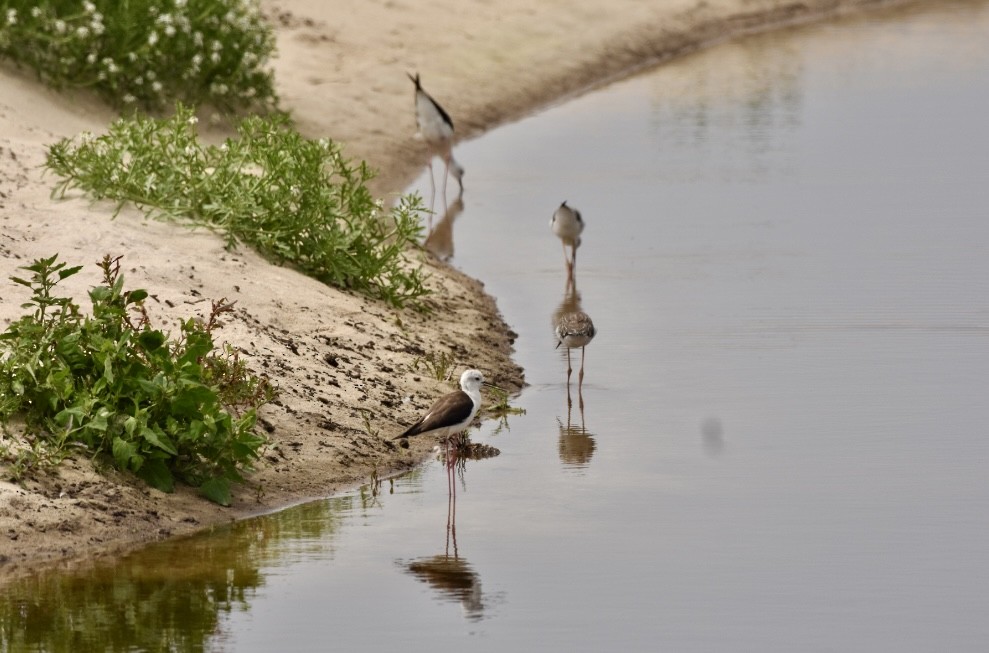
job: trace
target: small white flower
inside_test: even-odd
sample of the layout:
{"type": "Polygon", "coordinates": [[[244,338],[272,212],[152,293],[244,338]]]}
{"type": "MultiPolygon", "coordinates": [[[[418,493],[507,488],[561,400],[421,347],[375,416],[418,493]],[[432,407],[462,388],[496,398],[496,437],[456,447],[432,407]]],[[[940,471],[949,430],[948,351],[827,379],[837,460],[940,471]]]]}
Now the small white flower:
{"type": "Polygon", "coordinates": [[[96,53],[90,53],[86,58],[86,62],[91,65],[96,63],[97,57],[96,53]]]}
{"type": "Polygon", "coordinates": [[[223,46],[221,42],[218,40],[214,40],[211,44],[211,49],[215,52],[222,50],[223,46]]]}
{"type": "Polygon", "coordinates": [[[196,53],[192,58],[191,62],[194,68],[198,68],[202,64],[203,58],[202,53],[196,53]]]}
{"type": "Polygon", "coordinates": [[[150,46],[154,46],[158,41],[159,37],[157,32],[153,32],[149,35],[148,39],[148,43],[150,46]]]}
{"type": "Polygon", "coordinates": [[[90,32],[89,28],[85,26],[81,26],[76,29],[76,35],[80,38],[85,38],[89,36],[90,32]]]}
{"type": "Polygon", "coordinates": [[[17,21],[17,13],[16,9],[10,8],[12,9],[8,9],[6,16],[6,20],[9,25],[15,25],[17,21]]]}
{"type": "Polygon", "coordinates": [[[171,37],[175,35],[176,31],[176,30],[174,26],[170,24],[169,24],[165,26],[164,31],[166,36],[171,37]]]}
{"type": "Polygon", "coordinates": [[[124,95],[122,99],[124,103],[128,104],[133,103],[136,101],[136,97],[129,93],[124,95]]]}
{"type": "Polygon", "coordinates": [[[87,0],[83,4],[84,11],[88,13],[92,13],[96,11],[96,6],[91,1],[87,0]]]}
{"type": "Polygon", "coordinates": [[[188,121],[187,121],[189,125],[194,125],[198,123],[198,117],[194,115],[193,115],[188,118],[188,121]]]}
{"type": "Polygon", "coordinates": [[[161,92],[163,87],[162,83],[158,81],[154,81],[151,86],[152,86],[152,90],[156,93],[160,93],[161,92]]]}
{"type": "Polygon", "coordinates": [[[31,15],[35,18],[41,17],[40,16],[42,12],[40,8],[36,6],[31,8],[31,15]]]}
{"type": "Polygon", "coordinates": [[[57,33],[61,34],[65,33],[67,26],[64,20],[56,19],[53,24],[56,32],[57,33]]]}
{"type": "Polygon", "coordinates": [[[175,0],[175,6],[177,9],[181,9],[185,7],[187,2],[187,0],[175,0]]]}
{"type": "Polygon", "coordinates": [[[221,59],[221,55],[217,52],[213,52],[210,56],[210,60],[215,64],[219,63],[221,59]]]}

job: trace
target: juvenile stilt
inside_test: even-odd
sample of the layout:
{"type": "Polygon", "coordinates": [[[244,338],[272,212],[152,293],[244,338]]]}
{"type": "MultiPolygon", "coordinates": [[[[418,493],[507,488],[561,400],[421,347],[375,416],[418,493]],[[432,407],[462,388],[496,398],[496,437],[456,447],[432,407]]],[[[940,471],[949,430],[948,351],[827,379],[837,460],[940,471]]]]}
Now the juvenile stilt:
{"type": "Polygon", "coordinates": [[[556,325],[557,348],[562,345],[567,348],[568,369],[567,380],[569,386],[572,373],[572,366],[570,354],[570,350],[579,347],[581,351],[581,364],[578,379],[578,390],[582,388],[584,373],[585,348],[592,340],[596,334],[596,330],[590,317],[581,310],[561,314],[556,325]]]}

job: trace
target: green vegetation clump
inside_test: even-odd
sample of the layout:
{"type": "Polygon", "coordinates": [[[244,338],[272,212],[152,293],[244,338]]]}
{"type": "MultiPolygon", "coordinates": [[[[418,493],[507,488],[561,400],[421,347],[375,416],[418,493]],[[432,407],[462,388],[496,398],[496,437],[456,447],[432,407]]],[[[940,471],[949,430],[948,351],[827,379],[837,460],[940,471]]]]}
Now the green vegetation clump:
{"type": "Polygon", "coordinates": [[[383,213],[381,203],[373,199],[366,185],[373,175],[364,162],[356,166],[343,158],[339,145],[328,139],[308,140],[290,128],[284,116],[248,117],[238,125],[239,138],[229,139],[219,146],[202,144],[197,137],[195,113],[180,104],[174,116],[164,119],[136,116],[115,120],[106,135],[65,139],[49,147],[47,167],[63,178],[53,193],[59,197],[72,188],[82,189],[95,199],[109,199],[121,206],[130,201],[156,219],[180,221],[213,229],[225,235],[230,246],[244,241],[275,262],[288,262],[310,276],[335,287],[356,290],[399,307],[411,302],[415,308],[423,308],[417,299],[426,293],[421,266],[412,267],[403,255],[408,246],[417,242],[421,229],[419,214],[423,210],[419,198],[404,197],[392,211],[383,213]]]}
{"type": "Polygon", "coordinates": [[[275,47],[273,31],[262,17],[256,1],[243,0],[0,0],[0,54],[35,70],[43,80],[53,86],[91,88],[116,107],[136,106],[155,111],[173,103],[176,99],[196,104],[209,104],[224,110],[249,109],[268,111],[277,105],[272,72],[266,67],[275,47]]]}
{"type": "MultiPolygon", "coordinates": [[[[71,445],[110,456],[119,468],[130,471],[161,491],[172,491],[176,479],[198,487],[207,498],[220,504],[229,505],[231,482],[242,482],[242,472],[250,469],[267,440],[255,432],[256,409],[274,397],[274,390],[266,379],[252,375],[230,350],[216,351],[212,336],[220,315],[231,310],[230,304],[216,303],[206,321],[191,318],[181,323],[181,336],[176,340],[151,326],[143,303],[149,294],[144,290],[124,290],[118,258],[103,257],[103,281],[89,291],[93,314],[84,316],[75,301],[53,294],[59,282],[77,273],[82,267],[67,267],[54,256],[21,268],[31,273],[28,279],[13,277],[13,281],[31,289],[32,297],[23,307],[33,309],[0,334],[0,421],[6,426],[14,420],[22,421],[33,451],[44,440],[48,460],[58,461],[71,445]]],[[[9,446],[4,453],[8,463],[23,463],[25,459],[11,460],[9,446]]]]}

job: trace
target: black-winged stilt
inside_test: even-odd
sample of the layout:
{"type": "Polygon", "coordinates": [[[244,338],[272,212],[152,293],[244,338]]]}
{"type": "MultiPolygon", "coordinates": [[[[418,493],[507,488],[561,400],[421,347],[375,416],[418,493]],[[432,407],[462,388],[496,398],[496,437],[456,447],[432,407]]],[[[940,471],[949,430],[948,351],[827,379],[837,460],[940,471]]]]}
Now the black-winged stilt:
{"type": "Polygon", "coordinates": [[[570,359],[570,350],[579,347],[581,351],[581,364],[579,375],[578,387],[582,386],[582,382],[584,375],[584,352],[586,345],[590,343],[596,333],[594,325],[590,317],[584,311],[577,311],[563,315],[556,326],[557,346],[563,345],[567,348],[568,368],[568,386],[572,372],[572,367],[570,359]]]}
{"type": "Polygon", "coordinates": [[[457,181],[462,194],[464,169],[453,157],[452,148],[454,137],[454,125],[448,113],[422,87],[418,73],[413,76],[407,73],[415,85],[415,113],[419,134],[430,147],[429,165],[432,195],[435,196],[435,184],[432,165],[432,156],[438,156],[446,163],[443,182],[443,195],[445,204],[447,177],[452,174],[457,181]]]}
{"type": "Polygon", "coordinates": [[[576,251],[581,243],[580,236],[584,228],[584,223],[580,212],[567,205],[565,200],[556,210],[551,218],[550,225],[554,234],[561,239],[565,261],[569,272],[573,271],[576,261],[576,251]],[[571,246],[572,257],[567,257],[566,247],[571,246]]]}
{"type": "Polygon", "coordinates": [[[471,423],[481,407],[480,387],[484,385],[495,387],[485,381],[481,372],[475,369],[468,369],[461,375],[460,382],[461,389],[447,394],[439,398],[418,421],[393,439],[399,439],[419,435],[428,434],[449,440],[450,436],[463,432],[471,423]]]}
{"type": "Polygon", "coordinates": [[[569,386],[572,370],[570,350],[576,348],[581,348],[581,366],[579,374],[578,388],[580,392],[584,373],[584,348],[589,344],[596,334],[596,329],[590,317],[582,308],[580,295],[578,291],[572,273],[567,278],[564,297],[553,315],[554,334],[557,341],[556,347],[565,346],[567,350],[568,372],[567,381],[569,386]]]}

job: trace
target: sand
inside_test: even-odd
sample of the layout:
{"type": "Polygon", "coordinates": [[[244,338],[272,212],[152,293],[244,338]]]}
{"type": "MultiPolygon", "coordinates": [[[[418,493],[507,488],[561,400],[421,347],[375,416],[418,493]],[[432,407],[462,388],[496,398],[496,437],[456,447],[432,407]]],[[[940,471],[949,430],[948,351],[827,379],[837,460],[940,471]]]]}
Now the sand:
{"type": "MultiPolygon", "coordinates": [[[[55,472],[0,484],[0,580],[50,566],[72,566],[149,542],[327,495],[420,463],[435,445],[426,438],[403,450],[388,440],[451,384],[428,375],[421,364],[423,356],[446,353],[456,361],[455,374],[472,365],[506,389],[523,387],[524,373],[511,359],[514,336],[479,283],[419,252],[409,254],[429,268],[436,320],[337,290],[264,260],[246,247],[229,252],[213,234],[145,220],[131,209],[111,220],[112,208],[76,197],[56,202],[49,197],[54,178],[40,171],[46,146],[63,136],[102,131],[115,115],[93,98],[49,91],[28,74],[4,64],[0,70],[0,274],[4,280],[32,260],[58,252],[63,260],[87,266],[64,287],[80,300],[99,279],[95,262],[105,254],[122,255],[127,287],[147,289],[159,299],[148,306],[155,323],[175,329],[178,320],[208,312],[211,299],[237,300],[236,310],[217,336],[237,347],[253,370],[271,375],[281,389],[280,401],[261,410],[262,423],[272,442],[256,471],[236,490],[232,507],[211,505],[187,487],[166,495],[86,457],[68,459],[55,472]]],[[[262,6],[276,26],[279,54],[274,66],[280,95],[305,135],[343,141],[349,157],[366,159],[380,173],[371,188],[391,201],[426,163],[425,145],[413,138],[412,88],[405,72],[421,72],[426,87],[450,111],[462,140],[650,65],[737,35],[889,4],[870,0],[681,0],[651,1],[563,0],[482,2],[475,0],[377,0],[355,3],[314,0],[262,1],[262,6]]],[[[21,316],[26,289],[0,282],[0,327],[21,316]]]]}

